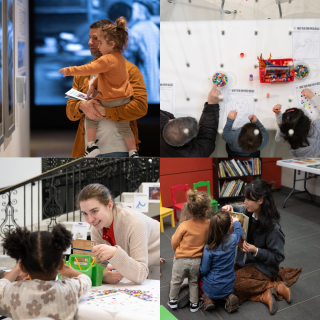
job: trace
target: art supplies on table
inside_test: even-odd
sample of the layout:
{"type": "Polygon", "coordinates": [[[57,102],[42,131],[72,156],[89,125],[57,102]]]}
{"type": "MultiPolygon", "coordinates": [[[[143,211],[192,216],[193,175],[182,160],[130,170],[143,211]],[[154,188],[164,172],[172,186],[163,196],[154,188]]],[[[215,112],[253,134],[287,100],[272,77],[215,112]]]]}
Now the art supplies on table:
{"type": "Polygon", "coordinates": [[[319,48],[320,42],[320,29],[319,25],[315,25],[311,26],[296,26],[293,28],[292,43],[292,55],[294,59],[301,59],[316,60],[320,60],[320,52],[319,48]]]}
{"type": "Polygon", "coordinates": [[[312,81],[304,82],[303,84],[295,86],[295,94],[297,103],[297,107],[301,109],[306,113],[309,114],[310,118],[314,120],[315,119],[319,118],[319,113],[318,108],[310,101],[312,100],[308,98],[302,94],[302,90],[307,88],[308,89],[312,91],[316,96],[320,97],[320,80],[316,80],[312,81]]]}
{"type": "Polygon", "coordinates": [[[222,87],[226,86],[228,82],[228,78],[226,74],[221,72],[217,72],[213,75],[212,79],[213,83],[215,83],[218,87],[222,87]]]}
{"type": "Polygon", "coordinates": [[[160,81],[160,108],[161,110],[169,112],[173,114],[175,113],[175,85],[174,81],[160,81]]]}
{"type": "Polygon", "coordinates": [[[254,96],[257,95],[257,89],[253,88],[234,87],[227,90],[227,97],[225,105],[224,117],[223,126],[226,124],[229,112],[235,110],[237,111],[237,116],[233,124],[232,129],[234,130],[241,127],[245,124],[251,122],[248,118],[249,115],[256,115],[257,103],[254,99],[254,96]]]}
{"type": "Polygon", "coordinates": [[[295,69],[295,77],[298,79],[305,79],[309,74],[309,67],[306,63],[302,62],[296,64],[295,69]]]}

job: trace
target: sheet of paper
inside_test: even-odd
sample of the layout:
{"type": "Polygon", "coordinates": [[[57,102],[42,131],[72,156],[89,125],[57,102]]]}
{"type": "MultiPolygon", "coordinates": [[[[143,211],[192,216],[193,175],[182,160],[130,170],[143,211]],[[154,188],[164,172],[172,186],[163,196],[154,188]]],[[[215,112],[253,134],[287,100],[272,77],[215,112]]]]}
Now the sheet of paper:
{"type": "Polygon", "coordinates": [[[227,90],[227,99],[226,99],[224,115],[223,126],[225,126],[229,112],[236,109],[238,113],[233,125],[232,129],[234,130],[240,127],[249,122],[248,116],[253,114],[256,115],[256,107],[257,103],[254,100],[254,96],[257,95],[257,90],[252,88],[243,88],[235,87],[227,90]]]}
{"type": "Polygon", "coordinates": [[[77,222],[79,223],[74,223],[72,227],[73,239],[76,240],[76,239],[87,240],[87,233],[89,229],[90,225],[88,223],[84,222],[77,222]]]}
{"type": "Polygon", "coordinates": [[[311,100],[306,97],[302,95],[301,91],[306,88],[310,89],[313,93],[319,97],[320,97],[320,79],[319,81],[313,80],[315,81],[304,82],[300,85],[296,85],[295,88],[295,94],[297,101],[297,107],[302,109],[305,113],[309,115],[312,120],[319,118],[319,111],[316,107],[316,106],[312,104],[311,100]]]}
{"type": "Polygon", "coordinates": [[[145,213],[148,213],[149,210],[148,205],[149,205],[148,200],[148,196],[147,194],[143,194],[135,193],[134,196],[134,209],[145,213]]]}
{"type": "Polygon", "coordinates": [[[173,81],[161,81],[160,84],[160,109],[166,111],[167,111],[173,114],[175,113],[175,85],[173,81]]]}
{"type": "Polygon", "coordinates": [[[292,40],[292,53],[293,59],[303,59],[308,60],[312,59],[320,60],[320,48],[319,50],[320,42],[320,27],[316,26],[312,26],[306,27],[295,26],[293,29],[292,40]]]}
{"type": "Polygon", "coordinates": [[[87,101],[87,95],[83,93],[72,88],[73,89],[71,89],[65,93],[67,97],[70,97],[74,99],[80,100],[87,101]]]}

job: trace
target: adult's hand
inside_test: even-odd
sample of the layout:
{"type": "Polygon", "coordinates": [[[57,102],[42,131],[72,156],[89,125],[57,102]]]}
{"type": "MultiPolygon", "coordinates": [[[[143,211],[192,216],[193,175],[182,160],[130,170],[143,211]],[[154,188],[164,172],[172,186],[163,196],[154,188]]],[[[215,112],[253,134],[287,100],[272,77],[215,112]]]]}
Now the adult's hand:
{"type": "Polygon", "coordinates": [[[222,210],[225,211],[232,211],[233,213],[233,207],[230,205],[226,205],[222,207],[222,210]]]}
{"type": "Polygon", "coordinates": [[[103,282],[105,283],[116,284],[122,280],[123,276],[118,272],[112,272],[112,270],[116,270],[111,266],[108,266],[103,272],[103,282]]]}
{"type": "Polygon", "coordinates": [[[253,245],[250,244],[245,241],[244,240],[243,246],[243,250],[240,251],[245,252],[252,252],[254,255],[257,251],[257,248],[253,245]]]}
{"type": "Polygon", "coordinates": [[[249,114],[248,119],[253,123],[257,122],[258,119],[257,118],[255,115],[250,115],[249,114]]]}
{"type": "Polygon", "coordinates": [[[217,85],[215,84],[214,84],[211,90],[208,95],[208,104],[218,104],[220,102],[219,95],[221,95],[220,91],[217,89],[217,85]]]}
{"type": "MultiPolygon", "coordinates": [[[[103,116],[98,110],[97,112],[97,107],[99,106],[104,109],[98,101],[93,99],[94,100],[86,101],[81,101],[79,108],[88,118],[92,120],[100,118],[103,118],[103,116]]],[[[99,110],[101,110],[100,107],[99,110]]]]}
{"type": "Polygon", "coordinates": [[[112,258],[116,252],[117,251],[117,247],[112,246],[104,244],[100,244],[93,247],[92,252],[97,259],[101,261],[108,260],[112,258]]]}
{"type": "Polygon", "coordinates": [[[228,117],[229,118],[232,120],[235,120],[237,116],[237,111],[235,110],[233,110],[229,112],[228,117]]]}

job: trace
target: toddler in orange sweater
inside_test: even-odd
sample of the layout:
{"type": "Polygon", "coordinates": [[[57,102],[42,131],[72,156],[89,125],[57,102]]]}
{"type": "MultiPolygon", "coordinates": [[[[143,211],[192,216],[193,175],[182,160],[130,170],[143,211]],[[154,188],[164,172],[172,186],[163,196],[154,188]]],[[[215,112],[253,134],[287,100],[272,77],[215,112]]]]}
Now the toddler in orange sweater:
{"type": "Polygon", "coordinates": [[[207,193],[190,190],[187,193],[187,198],[188,200],[184,208],[192,218],[181,223],[172,237],[171,241],[172,247],[175,253],[172,271],[172,275],[168,306],[173,309],[177,308],[178,304],[177,300],[181,285],[186,275],[188,274],[188,278],[190,293],[190,312],[197,312],[203,305],[203,300],[199,300],[199,288],[198,283],[200,271],[200,266],[207,233],[209,228],[210,220],[206,219],[206,218],[211,207],[210,199],[207,193]]]}
{"type": "MultiPolygon", "coordinates": [[[[102,55],[101,57],[88,64],[78,67],[69,67],[61,69],[57,72],[62,72],[64,76],[76,76],[74,75],[86,76],[98,74],[89,88],[87,94],[88,100],[94,98],[100,102],[104,107],[117,107],[129,103],[133,95],[133,90],[129,80],[124,58],[121,52],[127,47],[128,35],[127,23],[124,17],[121,17],[116,20],[116,24],[112,24],[104,25],[99,31],[98,35],[99,45],[99,49],[102,55]],[[94,96],[96,90],[99,92],[94,96]]],[[[85,117],[88,143],[84,157],[95,157],[101,153],[97,145],[96,134],[99,118],[94,120],[85,117]]],[[[116,124],[120,133],[125,141],[129,151],[129,157],[138,158],[135,139],[129,122],[117,122],[116,124]]]]}

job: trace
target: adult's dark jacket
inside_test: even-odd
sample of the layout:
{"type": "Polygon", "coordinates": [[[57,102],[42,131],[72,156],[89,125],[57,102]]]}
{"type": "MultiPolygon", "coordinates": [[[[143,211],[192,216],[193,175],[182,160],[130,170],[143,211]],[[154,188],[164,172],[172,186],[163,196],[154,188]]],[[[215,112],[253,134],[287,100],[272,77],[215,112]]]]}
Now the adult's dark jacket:
{"type": "Polygon", "coordinates": [[[160,157],[209,157],[215,149],[215,142],[218,128],[219,120],[219,104],[208,104],[206,101],[199,123],[199,128],[198,135],[193,139],[186,144],[180,147],[173,147],[167,144],[163,138],[162,134],[164,126],[167,124],[170,119],[175,119],[172,113],[160,110],[160,157]]]}

